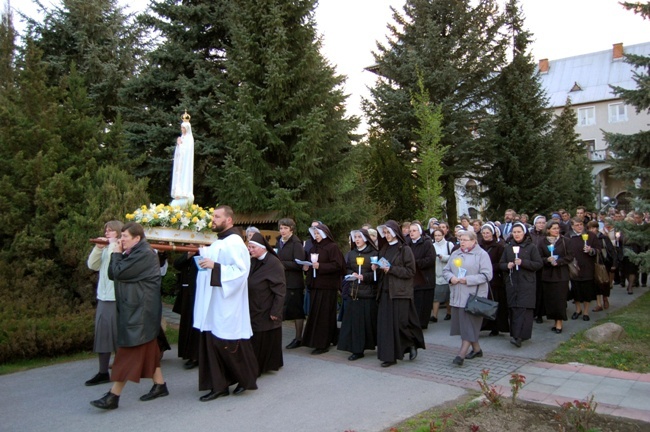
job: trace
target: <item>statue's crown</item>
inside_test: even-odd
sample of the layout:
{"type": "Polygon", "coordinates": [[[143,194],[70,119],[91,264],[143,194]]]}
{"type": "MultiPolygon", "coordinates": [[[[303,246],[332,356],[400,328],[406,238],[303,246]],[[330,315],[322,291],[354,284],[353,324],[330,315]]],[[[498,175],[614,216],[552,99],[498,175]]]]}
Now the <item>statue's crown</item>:
{"type": "Polygon", "coordinates": [[[185,122],[189,123],[191,118],[191,116],[187,113],[186,109],[185,112],[181,117],[182,121],[185,122]]]}

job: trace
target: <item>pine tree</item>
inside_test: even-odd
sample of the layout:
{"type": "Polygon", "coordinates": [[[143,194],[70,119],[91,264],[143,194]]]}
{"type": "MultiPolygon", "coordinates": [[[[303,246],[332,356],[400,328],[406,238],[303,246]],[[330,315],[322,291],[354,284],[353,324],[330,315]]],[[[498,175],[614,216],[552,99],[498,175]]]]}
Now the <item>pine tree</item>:
{"type": "Polygon", "coordinates": [[[511,38],[512,61],[499,72],[491,105],[492,114],[481,125],[481,133],[483,168],[478,177],[483,188],[482,197],[487,200],[487,215],[491,218],[498,218],[509,208],[530,213],[548,213],[553,207],[553,191],[555,187],[562,187],[554,182],[549,172],[556,163],[548,157],[547,134],[550,130],[551,117],[546,108],[546,99],[532,57],[528,52],[532,35],[524,27],[524,21],[516,0],[509,0],[506,6],[506,27],[511,38]]]}
{"type": "MultiPolygon", "coordinates": [[[[499,14],[496,0],[481,0],[476,2],[449,0],[407,0],[402,15],[393,9],[394,25],[389,25],[390,39],[387,45],[379,45],[375,57],[378,82],[371,90],[372,100],[364,102],[364,109],[369,118],[369,124],[379,133],[384,133],[393,141],[400,159],[404,165],[410,168],[413,159],[419,157],[416,128],[419,124],[410,102],[412,93],[417,91],[417,71],[422,72],[424,85],[430,96],[430,103],[441,107],[443,120],[441,146],[450,148],[444,155],[442,179],[447,216],[452,223],[457,217],[455,189],[455,181],[474,169],[476,157],[479,151],[472,133],[478,120],[486,116],[485,103],[490,98],[495,71],[499,70],[505,59],[505,41],[501,35],[503,16],[499,14]]],[[[396,195],[404,182],[410,182],[413,189],[420,187],[419,179],[406,177],[394,185],[391,195],[396,195]]],[[[414,216],[417,209],[417,200],[406,208],[395,210],[414,216]]],[[[375,161],[376,170],[383,170],[380,161],[375,161]]]]}
{"type": "Polygon", "coordinates": [[[420,152],[420,160],[416,167],[421,186],[417,192],[421,207],[415,215],[417,219],[424,221],[433,216],[441,218],[442,198],[442,187],[440,180],[443,171],[442,166],[442,160],[448,148],[440,146],[442,116],[440,106],[432,107],[429,101],[429,95],[425,89],[420,73],[418,83],[420,92],[413,94],[412,101],[416,116],[420,124],[416,131],[419,135],[418,144],[420,152]]]}
{"type": "Polygon", "coordinates": [[[282,214],[293,215],[299,223],[307,223],[316,215],[334,226],[352,222],[355,209],[343,201],[342,182],[350,173],[350,164],[357,162],[348,159],[357,119],[345,116],[345,96],[342,89],[343,77],[337,75],[320,53],[314,18],[315,0],[271,0],[262,3],[251,0],[230,3],[228,18],[230,39],[225,64],[229,87],[232,91],[225,103],[225,115],[221,126],[228,152],[224,162],[207,181],[220,202],[228,203],[241,212],[275,210],[282,214]]]}
{"type": "Polygon", "coordinates": [[[43,22],[32,19],[28,19],[28,33],[43,53],[43,59],[47,64],[48,85],[58,85],[60,79],[68,74],[74,63],[88,90],[88,97],[92,101],[93,113],[101,115],[102,119],[110,123],[116,119],[117,109],[121,103],[119,99],[119,92],[126,82],[135,72],[143,53],[141,28],[134,22],[133,17],[125,14],[123,8],[118,7],[117,0],[63,0],[60,6],[45,7],[40,0],[34,0],[44,15],[43,22]]]}
{"type": "Polygon", "coordinates": [[[594,186],[591,173],[591,167],[588,156],[588,151],[584,142],[579,139],[580,135],[575,130],[577,123],[577,116],[569,97],[561,113],[553,119],[553,130],[547,143],[547,151],[549,160],[554,161],[545,175],[549,175],[554,198],[552,210],[563,208],[574,209],[581,205],[589,205],[594,202],[594,186]]]}
{"type": "Polygon", "coordinates": [[[149,177],[149,190],[152,200],[157,203],[170,201],[171,171],[176,138],[180,133],[180,117],[187,110],[191,117],[192,131],[195,141],[194,188],[195,202],[205,206],[216,204],[215,190],[206,182],[207,177],[214,176],[214,168],[223,164],[226,153],[221,123],[224,116],[224,104],[232,94],[226,82],[224,66],[228,36],[226,17],[228,1],[203,1],[181,2],[177,0],[151,2],[151,12],[140,16],[139,21],[153,34],[159,34],[158,38],[151,42],[153,49],[146,54],[143,67],[135,78],[129,81],[122,94],[124,103],[121,110],[128,139],[128,154],[131,159],[140,161],[134,171],[138,177],[149,177]]]}
{"type": "MultiPolygon", "coordinates": [[[[646,130],[628,135],[609,133],[605,133],[605,137],[611,151],[616,155],[612,162],[614,175],[624,180],[630,185],[629,191],[633,197],[633,205],[637,211],[645,212],[650,211],[650,131],[646,130]]],[[[626,54],[624,60],[635,68],[634,79],[637,85],[636,89],[626,89],[619,87],[613,87],[614,92],[626,102],[635,107],[637,113],[644,111],[650,112],[650,56],[645,56],[626,54]]],[[[643,252],[636,254],[626,248],[625,254],[646,272],[650,271],[650,224],[637,225],[625,223],[621,226],[629,242],[639,245],[643,252]]],[[[624,7],[635,12],[647,20],[650,16],[650,2],[644,4],[640,3],[623,3],[624,7]]]]}

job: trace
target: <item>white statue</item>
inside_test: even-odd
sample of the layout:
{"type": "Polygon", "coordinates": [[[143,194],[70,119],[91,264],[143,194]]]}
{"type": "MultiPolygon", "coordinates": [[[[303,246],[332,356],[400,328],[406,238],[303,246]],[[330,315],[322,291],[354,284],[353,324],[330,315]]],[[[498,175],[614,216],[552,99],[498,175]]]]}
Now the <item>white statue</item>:
{"type": "Polygon", "coordinates": [[[170,205],[175,206],[186,207],[193,203],[193,177],[194,155],[194,139],[192,133],[190,122],[190,115],[186,112],[182,117],[181,130],[181,136],[178,137],[175,150],[172,175],[171,194],[173,200],[170,205]]]}

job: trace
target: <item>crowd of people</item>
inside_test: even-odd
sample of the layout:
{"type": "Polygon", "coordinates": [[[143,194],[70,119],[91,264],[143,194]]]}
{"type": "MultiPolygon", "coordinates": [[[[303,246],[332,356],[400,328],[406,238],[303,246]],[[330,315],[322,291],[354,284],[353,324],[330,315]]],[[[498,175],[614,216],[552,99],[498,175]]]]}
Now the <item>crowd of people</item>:
{"type": "MultiPolygon", "coordinates": [[[[590,214],[581,206],[573,217],[563,208],[548,217],[536,214],[530,224],[527,216],[508,209],[500,223],[462,217],[452,230],[448,223],[432,218],[424,224],[419,221],[398,222],[389,220],[375,228],[367,224],[349,233],[350,248],[341,252],[328,225],[314,220],[309,228],[309,239],[303,242],[296,234],[296,223],[288,217],[278,222],[279,234],[275,247],[253,226],[244,233],[233,224],[234,211],[224,204],[213,211],[212,228],[218,238],[211,246],[184,253],[175,260],[179,292],[173,309],[180,314],[178,353],[187,369],[198,367],[198,389],[208,392],[199,398],[204,403],[230,394],[230,386],[235,385],[233,395],[256,389],[259,375],[283,367],[282,321],[294,321],[295,336],[284,349],[311,348],[311,355],[321,355],[333,347],[350,353],[348,361],[363,359],[366,351],[376,350],[381,367],[391,367],[408,354],[409,362],[417,359],[418,349],[425,349],[423,331],[438,322],[441,306],[451,325],[450,334],[460,336],[460,348],[452,363],[458,365],[483,355],[479,340],[482,330],[493,336],[509,332],[511,344],[518,347],[531,338],[534,322],[552,321],[551,331],[560,335],[569,316],[568,301],[573,301],[572,319],[590,320],[590,313],[608,309],[611,285],[619,282],[631,293],[638,282],[645,286],[647,279],[624,253],[626,248],[638,253],[641,248],[615,229],[615,222],[623,220],[636,224],[648,223],[648,214],[619,212],[590,214]],[[464,310],[470,296],[487,297],[498,303],[495,319],[486,319],[464,310]]],[[[110,391],[90,404],[103,409],[116,409],[126,381],[153,380],[152,390],[140,399],[146,402],[169,394],[161,369],[160,321],[161,317],[160,263],[139,224],[110,221],[104,226],[107,245],[97,244],[88,258],[88,267],[99,272],[94,350],[99,354],[99,372],[85,384],[113,383],[110,391]],[[112,351],[116,352],[111,375],[108,368],[112,351]]]]}

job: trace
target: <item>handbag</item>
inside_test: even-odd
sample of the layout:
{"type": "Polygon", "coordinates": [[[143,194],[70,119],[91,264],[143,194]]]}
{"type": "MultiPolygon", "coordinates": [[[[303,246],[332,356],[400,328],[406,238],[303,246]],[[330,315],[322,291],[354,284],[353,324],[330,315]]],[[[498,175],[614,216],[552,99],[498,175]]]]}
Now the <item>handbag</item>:
{"type": "Polygon", "coordinates": [[[596,257],[597,257],[595,265],[594,275],[595,281],[599,284],[609,284],[609,273],[606,267],[602,261],[601,254],[597,253],[596,257]]]}
{"type": "Polygon", "coordinates": [[[482,317],[489,320],[495,320],[496,318],[498,306],[498,302],[491,300],[488,298],[480,297],[477,295],[478,291],[478,285],[475,293],[470,295],[464,309],[469,314],[482,317]]]}
{"type": "Polygon", "coordinates": [[[572,258],[574,259],[572,261],[568,263],[570,278],[570,279],[576,280],[579,276],[580,269],[576,258],[572,258]]]}

